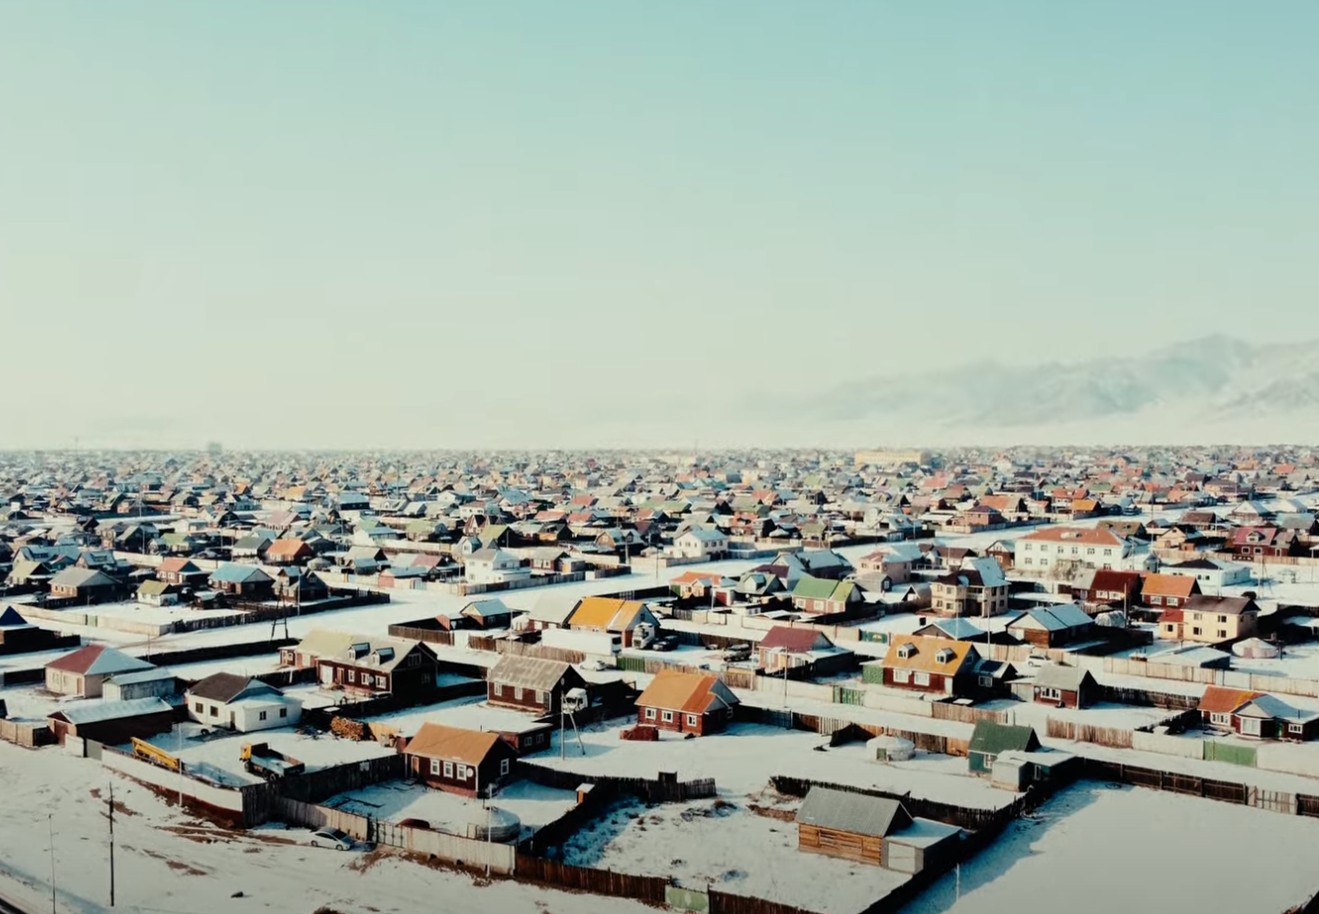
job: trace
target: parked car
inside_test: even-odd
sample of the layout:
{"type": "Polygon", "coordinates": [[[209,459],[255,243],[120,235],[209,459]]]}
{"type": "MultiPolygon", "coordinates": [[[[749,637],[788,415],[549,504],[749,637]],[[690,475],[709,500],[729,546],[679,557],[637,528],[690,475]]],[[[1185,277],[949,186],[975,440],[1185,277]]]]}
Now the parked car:
{"type": "Polygon", "coordinates": [[[343,831],[336,828],[325,827],[313,832],[310,843],[313,847],[332,847],[337,850],[344,851],[353,849],[356,845],[355,840],[343,831]]]}
{"type": "Polygon", "coordinates": [[[651,645],[651,649],[657,651],[671,651],[677,646],[677,637],[670,635],[664,636],[658,639],[651,645]]]}

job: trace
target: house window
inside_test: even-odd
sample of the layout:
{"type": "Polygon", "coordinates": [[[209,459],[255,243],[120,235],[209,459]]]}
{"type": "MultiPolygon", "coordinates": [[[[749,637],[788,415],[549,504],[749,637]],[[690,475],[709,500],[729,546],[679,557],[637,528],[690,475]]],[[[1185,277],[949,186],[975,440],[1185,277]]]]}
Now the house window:
{"type": "Polygon", "coordinates": [[[1221,624],[1226,624],[1228,620],[1226,615],[1219,615],[1217,621],[1221,624]]]}
{"type": "Polygon", "coordinates": [[[492,684],[492,694],[497,697],[502,696],[502,684],[492,684]]]}
{"type": "Polygon", "coordinates": [[[454,773],[452,761],[445,761],[443,764],[443,776],[447,778],[452,778],[454,773]]]}
{"type": "Polygon", "coordinates": [[[460,764],[456,766],[455,773],[456,780],[466,780],[468,776],[468,768],[464,765],[460,764]]]}
{"type": "Polygon", "coordinates": [[[930,677],[928,673],[921,671],[917,671],[914,676],[914,684],[921,686],[926,686],[930,684],[930,677]]]}
{"type": "Polygon", "coordinates": [[[993,676],[981,674],[978,678],[979,685],[983,688],[989,688],[993,686],[993,676]]]}
{"type": "Polygon", "coordinates": [[[441,764],[439,759],[430,759],[430,773],[433,775],[440,775],[440,766],[441,764]]]}
{"type": "Polygon", "coordinates": [[[687,725],[693,727],[697,725],[697,716],[694,714],[687,714],[686,719],[687,725]]]}
{"type": "Polygon", "coordinates": [[[219,716],[218,707],[212,705],[209,710],[210,717],[214,718],[219,716]]]}
{"type": "Polygon", "coordinates": [[[655,719],[656,715],[656,708],[645,708],[645,715],[647,719],[651,720],[655,719]]]}
{"type": "Polygon", "coordinates": [[[1061,699],[1061,692],[1059,689],[1050,687],[1044,687],[1039,690],[1039,696],[1046,699],[1055,700],[1061,699]]]}
{"type": "Polygon", "coordinates": [[[349,669],[347,672],[347,682],[354,684],[356,675],[355,670],[349,669]]]}
{"type": "Polygon", "coordinates": [[[1192,632],[1195,635],[1202,635],[1202,628],[1198,627],[1193,627],[1192,632]]]}
{"type": "Polygon", "coordinates": [[[1087,555],[1092,555],[1096,553],[1096,549],[1094,547],[1090,547],[1088,548],[1087,549],[1087,555]]]}
{"type": "Polygon", "coordinates": [[[1110,548],[1106,548],[1103,553],[1105,557],[1111,557],[1114,551],[1110,548]]]}
{"type": "Polygon", "coordinates": [[[1230,722],[1230,714],[1215,712],[1211,714],[1211,721],[1213,724],[1226,725],[1230,722]]]}
{"type": "Polygon", "coordinates": [[[287,708],[279,708],[279,718],[287,718],[287,708]]]}
{"type": "Polygon", "coordinates": [[[1034,560],[1030,557],[1026,557],[1024,561],[1025,566],[1026,565],[1032,565],[1034,560]]]}
{"type": "Polygon", "coordinates": [[[1220,639],[1227,639],[1228,635],[1227,631],[1223,629],[1219,629],[1216,636],[1220,639]]]}
{"type": "Polygon", "coordinates": [[[510,769],[510,760],[506,758],[501,760],[500,765],[500,776],[508,776],[510,769]]]}
{"type": "Polygon", "coordinates": [[[905,683],[909,682],[910,676],[910,671],[905,669],[895,669],[893,672],[893,679],[895,683],[905,683]]]}
{"type": "Polygon", "coordinates": [[[258,720],[263,721],[267,720],[267,711],[260,711],[258,716],[258,720]]]}
{"type": "Polygon", "coordinates": [[[201,714],[204,710],[204,705],[200,702],[194,702],[194,712],[201,714]]]}
{"type": "Polygon", "coordinates": [[[666,723],[671,723],[674,719],[674,713],[669,710],[664,710],[662,713],[662,721],[666,723]]]}
{"type": "Polygon", "coordinates": [[[523,699],[523,689],[520,687],[516,687],[514,690],[514,700],[519,701],[523,699]]]}
{"type": "Polygon", "coordinates": [[[1298,723],[1290,723],[1288,726],[1288,733],[1295,735],[1302,735],[1304,731],[1303,725],[1298,723]]]}

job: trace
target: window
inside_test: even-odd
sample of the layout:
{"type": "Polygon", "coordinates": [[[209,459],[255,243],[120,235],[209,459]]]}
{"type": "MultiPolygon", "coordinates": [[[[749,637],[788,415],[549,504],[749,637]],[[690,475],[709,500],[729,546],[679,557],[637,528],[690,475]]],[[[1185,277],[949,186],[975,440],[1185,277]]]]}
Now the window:
{"type": "Polygon", "coordinates": [[[350,669],[347,672],[347,681],[350,683],[354,683],[356,674],[354,670],[350,669]]]}
{"type": "Polygon", "coordinates": [[[219,716],[218,707],[212,705],[209,710],[209,715],[214,718],[219,716]]]}
{"type": "Polygon", "coordinates": [[[1059,689],[1051,687],[1043,687],[1039,689],[1039,697],[1051,700],[1057,700],[1061,699],[1061,692],[1059,689]]]}
{"type": "Polygon", "coordinates": [[[1198,627],[1193,627],[1192,632],[1195,635],[1202,635],[1202,628],[1198,627]]]}
{"type": "Polygon", "coordinates": [[[1226,725],[1230,722],[1230,715],[1226,713],[1215,712],[1211,714],[1211,721],[1213,724],[1226,725]]]}
{"type": "Polygon", "coordinates": [[[515,687],[514,692],[514,700],[519,701],[523,699],[523,689],[520,687],[515,687]]]}
{"type": "Polygon", "coordinates": [[[687,725],[693,727],[697,726],[697,716],[694,714],[687,714],[686,719],[687,725]]]}
{"type": "Polygon", "coordinates": [[[279,711],[279,718],[287,718],[288,710],[289,709],[281,707],[279,711]]]}
{"type": "Polygon", "coordinates": [[[978,678],[979,685],[983,688],[989,688],[993,686],[993,678],[991,675],[981,674],[978,678]]]}
{"type": "Polygon", "coordinates": [[[260,711],[258,716],[258,720],[263,721],[267,720],[267,711],[260,711]]]}
{"type": "Polygon", "coordinates": [[[1219,615],[1217,621],[1221,624],[1226,624],[1228,620],[1226,615],[1219,615]]]}
{"type": "Polygon", "coordinates": [[[1088,547],[1086,555],[1095,555],[1096,551],[1095,547],[1088,547]]]}
{"type": "Polygon", "coordinates": [[[914,684],[921,686],[926,686],[930,684],[930,677],[927,672],[919,671],[914,674],[914,684]]]}
{"type": "Polygon", "coordinates": [[[662,721],[666,723],[672,723],[674,719],[674,712],[665,709],[662,713],[662,721]]]}
{"type": "Polygon", "coordinates": [[[505,758],[500,761],[500,776],[508,776],[510,769],[510,759],[505,758]]]}
{"type": "Polygon", "coordinates": [[[645,714],[646,718],[650,720],[654,720],[656,716],[656,708],[645,708],[645,714]]]}
{"type": "Polygon", "coordinates": [[[1296,735],[1302,735],[1304,730],[1303,725],[1298,723],[1290,723],[1288,726],[1288,733],[1296,735]]]}
{"type": "Polygon", "coordinates": [[[1216,636],[1220,639],[1226,639],[1228,636],[1227,631],[1223,629],[1219,629],[1216,636]]]}
{"type": "Polygon", "coordinates": [[[1050,561],[1046,558],[1042,558],[1040,561],[1040,565],[1043,566],[1048,566],[1049,562],[1050,561]]]}
{"type": "Polygon", "coordinates": [[[905,683],[909,682],[910,676],[910,671],[903,669],[895,669],[893,672],[893,679],[895,683],[905,683]]]}
{"type": "Polygon", "coordinates": [[[1114,551],[1110,548],[1106,548],[1103,553],[1105,557],[1111,557],[1114,551]]]}
{"type": "Polygon", "coordinates": [[[492,685],[492,694],[497,697],[502,696],[502,685],[497,683],[492,685]]]}
{"type": "Polygon", "coordinates": [[[443,763],[443,773],[444,777],[449,778],[453,777],[453,764],[450,760],[443,763]]]}
{"type": "Polygon", "coordinates": [[[1027,557],[1024,561],[1025,566],[1026,565],[1031,565],[1033,564],[1033,560],[1031,557],[1027,557]]]}
{"type": "Polygon", "coordinates": [[[440,775],[440,759],[430,759],[430,773],[433,775],[440,775]]]}
{"type": "Polygon", "coordinates": [[[468,769],[466,765],[458,764],[455,769],[455,778],[458,780],[466,780],[468,776],[468,769]]]}
{"type": "Polygon", "coordinates": [[[194,702],[194,712],[201,714],[204,710],[204,705],[200,702],[194,702]]]}

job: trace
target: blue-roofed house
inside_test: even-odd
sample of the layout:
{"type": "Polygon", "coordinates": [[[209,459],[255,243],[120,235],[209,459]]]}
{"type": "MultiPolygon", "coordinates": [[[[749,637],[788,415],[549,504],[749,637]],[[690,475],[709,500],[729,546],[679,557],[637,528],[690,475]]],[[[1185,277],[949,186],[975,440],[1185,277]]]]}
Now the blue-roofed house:
{"type": "Polygon", "coordinates": [[[252,600],[272,599],[274,580],[258,566],[234,563],[227,563],[219,566],[210,576],[209,583],[212,588],[226,594],[252,600]]]}

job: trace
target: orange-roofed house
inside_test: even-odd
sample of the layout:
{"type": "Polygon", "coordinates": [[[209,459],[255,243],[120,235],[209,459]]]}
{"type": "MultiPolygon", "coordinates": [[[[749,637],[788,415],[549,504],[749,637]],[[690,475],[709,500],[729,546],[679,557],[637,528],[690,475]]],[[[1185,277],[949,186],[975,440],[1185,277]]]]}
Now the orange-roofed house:
{"type": "Polygon", "coordinates": [[[714,675],[666,670],[658,673],[636,701],[639,723],[664,730],[701,736],[723,731],[731,721],[739,701],[729,688],[714,675]]]}
{"type": "Polygon", "coordinates": [[[580,601],[569,616],[566,623],[569,629],[582,631],[605,632],[611,634],[622,648],[630,647],[637,627],[645,622],[657,631],[659,627],[658,620],[646,605],[641,601],[602,597],[587,597],[580,601]]]}
{"type": "Polygon", "coordinates": [[[1191,597],[1201,593],[1197,579],[1190,576],[1152,573],[1144,575],[1141,587],[1142,600],[1149,606],[1157,608],[1179,609],[1184,607],[1191,597]]]}
{"type": "Polygon", "coordinates": [[[266,562],[273,565],[287,565],[298,564],[314,557],[315,553],[309,544],[302,539],[294,538],[283,538],[275,540],[268,548],[265,557],[266,562]]]}
{"type": "Polygon", "coordinates": [[[471,730],[428,722],[423,724],[404,749],[407,771],[430,787],[470,797],[494,795],[513,775],[513,763],[517,754],[497,732],[471,730]]]}
{"type": "Polygon", "coordinates": [[[883,685],[898,688],[951,696],[965,694],[975,685],[976,667],[981,658],[971,643],[927,636],[895,635],[883,660],[863,665],[863,680],[873,682],[878,678],[883,685]]]}
{"type": "Polygon", "coordinates": [[[1319,736],[1319,713],[1295,708],[1275,696],[1262,692],[1209,685],[1206,689],[1198,707],[1205,725],[1249,737],[1296,741],[1307,741],[1319,736]]]}

